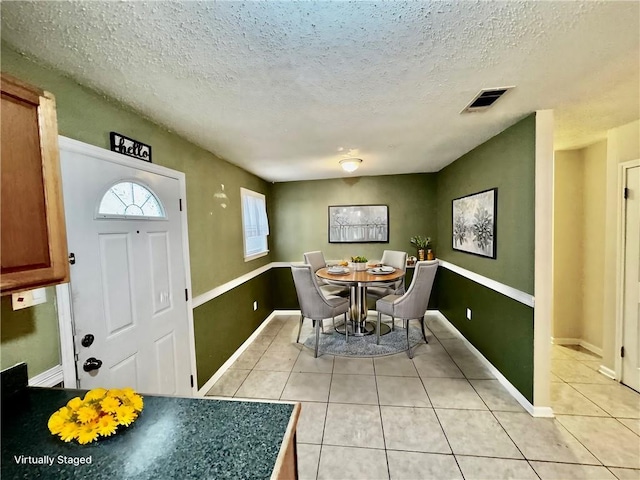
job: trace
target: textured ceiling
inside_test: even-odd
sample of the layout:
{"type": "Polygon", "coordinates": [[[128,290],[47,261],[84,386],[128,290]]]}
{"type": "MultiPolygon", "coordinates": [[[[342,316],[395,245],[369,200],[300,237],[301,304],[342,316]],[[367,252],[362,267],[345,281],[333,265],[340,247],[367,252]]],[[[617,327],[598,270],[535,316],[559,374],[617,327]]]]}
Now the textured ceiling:
{"type": "Polygon", "coordinates": [[[6,2],[2,2],[2,38],[19,51],[63,71],[80,83],[107,94],[210,151],[272,182],[345,176],[337,162],[347,155],[365,160],[356,175],[371,175],[436,171],[536,109],[556,110],[556,149],[580,147],[605,137],[606,130],[640,118],[640,2],[471,2],[31,2],[6,2]],[[482,87],[517,86],[485,113],[459,114],[482,87]]]}

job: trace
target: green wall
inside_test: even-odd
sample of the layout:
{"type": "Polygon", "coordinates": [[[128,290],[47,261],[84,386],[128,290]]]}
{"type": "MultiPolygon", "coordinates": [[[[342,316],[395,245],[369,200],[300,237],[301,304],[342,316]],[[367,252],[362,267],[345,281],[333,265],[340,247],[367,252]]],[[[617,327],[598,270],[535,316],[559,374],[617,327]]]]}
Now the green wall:
{"type": "Polygon", "coordinates": [[[436,173],[344,178],[338,179],[277,183],[272,186],[270,221],[275,232],[288,232],[276,236],[273,251],[275,261],[301,261],[305,251],[322,250],[326,259],[340,259],[355,255],[363,255],[370,259],[380,259],[384,249],[399,250],[415,255],[415,249],[409,242],[410,237],[419,234],[430,236],[434,239],[434,248],[439,248],[436,241],[437,218],[436,173]],[[355,244],[329,244],[328,239],[328,205],[385,204],[389,206],[389,243],[355,244]]]}
{"type": "Polygon", "coordinates": [[[194,323],[198,384],[200,389],[220,367],[243,343],[274,309],[271,287],[271,269],[231,290],[194,309],[194,323]],[[253,301],[258,301],[258,309],[253,311],[253,301]]]}
{"type": "Polygon", "coordinates": [[[438,240],[437,257],[530,294],[534,292],[534,221],[535,207],[534,203],[535,171],[535,115],[531,115],[471,151],[440,171],[437,176],[438,240]],[[489,189],[498,187],[497,230],[497,255],[495,260],[452,250],[452,199],[489,189]]]}
{"type": "Polygon", "coordinates": [[[533,404],[533,319],[534,309],[457,274],[445,268],[439,267],[434,288],[437,292],[438,309],[464,336],[472,344],[533,404]],[[466,320],[466,308],[472,308],[472,320],[466,320]]]}
{"type": "MultiPolygon", "coordinates": [[[[438,173],[438,257],[449,262],[530,294],[534,292],[535,136],[535,115],[530,115],[460,158],[438,173]],[[454,251],[451,247],[452,224],[451,201],[455,198],[495,187],[498,189],[497,232],[497,259],[485,258],[454,251]]],[[[441,267],[435,285],[438,308],[458,329],[529,401],[533,401],[533,308],[527,306],[441,267]],[[466,308],[472,308],[472,321],[466,320],[466,308]]]]}
{"type": "MultiPolygon", "coordinates": [[[[104,148],[109,148],[109,132],[113,130],[146,143],[152,146],[154,163],[184,172],[186,176],[189,235],[193,297],[200,294],[270,262],[270,255],[244,263],[243,252],[240,201],[240,186],[266,194],[269,203],[269,183],[219,158],[162,127],[149,121],[139,114],[92,90],[82,87],[73,80],[54,70],[38,64],[19,54],[3,42],[1,52],[1,70],[53,93],[56,97],[59,134],[104,148]],[[222,192],[222,185],[227,196],[226,209],[214,195],[222,192]]],[[[59,364],[58,359],[43,352],[58,348],[58,334],[41,327],[42,323],[35,323],[32,331],[23,339],[24,359],[33,352],[29,365],[30,376],[59,364]]],[[[16,322],[14,313],[2,310],[2,328],[16,322]]],[[[54,315],[53,299],[42,316],[54,315]]],[[[220,326],[216,334],[225,335],[224,326],[220,326]]],[[[200,344],[206,343],[207,339],[202,337],[200,344]]],[[[3,335],[2,346],[4,351],[5,340],[3,335]]]]}
{"type": "Polygon", "coordinates": [[[46,289],[47,301],[46,303],[15,311],[12,308],[11,296],[5,296],[1,297],[0,317],[2,322],[0,330],[1,347],[0,352],[0,369],[4,369],[23,361],[27,363],[30,377],[54,367],[60,363],[60,354],[58,336],[58,323],[55,308],[55,289],[51,287],[46,289]]]}

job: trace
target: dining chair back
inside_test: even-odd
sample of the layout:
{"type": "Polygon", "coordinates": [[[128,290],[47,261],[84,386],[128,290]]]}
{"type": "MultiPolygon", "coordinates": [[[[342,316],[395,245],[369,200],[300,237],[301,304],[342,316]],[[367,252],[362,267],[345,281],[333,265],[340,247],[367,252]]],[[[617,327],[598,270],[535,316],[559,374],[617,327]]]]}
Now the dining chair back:
{"type": "Polygon", "coordinates": [[[300,320],[297,338],[296,342],[299,343],[301,329],[304,318],[308,318],[312,319],[315,327],[315,357],[318,356],[319,335],[323,320],[327,318],[335,319],[337,315],[344,314],[344,321],[347,322],[347,313],[349,309],[349,300],[338,296],[324,296],[321,290],[315,279],[315,275],[311,265],[291,266],[292,274],[301,312],[300,320]]]}
{"type": "Polygon", "coordinates": [[[310,252],[303,253],[305,264],[311,265],[312,269],[314,273],[318,270],[327,266],[324,256],[322,251],[314,251],[310,252]]]}
{"type": "MultiPolygon", "coordinates": [[[[367,296],[377,300],[391,294],[402,295],[405,291],[405,280],[404,276],[396,281],[377,284],[367,288],[367,296]]],[[[407,253],[402,251],[384,250],[381,262],[384,265],[400,269],[404,272],[406,272],[406,267],[407,253]]],[[[392,324],[392,328],[394,329],[395,324],[392,324]]]]}
{"type": "Polygon", "coordinates": [[[404,326],[407,336],[407,353],[410,358],[412,357],[409,341],[409,320],[416,319],[421,322],[421,327],[424,339],[427,341],[424,325],[424,319],[438,266],[438,260],[431,261],[421,261],[416,263],[414,276],[408,290],[402,295],[389,295],[384,297],[376,302],[376,309],[378,313],[377,322],[377,341],[379,345],[380,337],[379,333],[380,329],[381,315],[384,314],[389,315],[393,318],[398,318],[403,319],[404,326]]]}
{"type": "MultiPolygon", "coordinates": [[[[345,296],[349,296],[350,291],[349,288],[342,285],[332,284],[326,280],[316,277],[316,281],[320,287],[322,293],[326,296],[332,295],[345,296]]],[[[305,263],[311,266],[313,274],[318,271],[318,270],[327,266],[322,251],[314,251],[310,252],[303,253],[305,263]]]]}
{"type": "MultiPolygon", "coordinates": [[[[389,250],[384,250],[383,255],[381,261],[382,265],[391,266],[404,272],[406,272],[407,254],[406,252],[389,250]]],[[[404,289],[405,281],[403,277],[397,281],[393,283],[395,291],[394,293],[399,294],[404,293],[404,289]]]]}

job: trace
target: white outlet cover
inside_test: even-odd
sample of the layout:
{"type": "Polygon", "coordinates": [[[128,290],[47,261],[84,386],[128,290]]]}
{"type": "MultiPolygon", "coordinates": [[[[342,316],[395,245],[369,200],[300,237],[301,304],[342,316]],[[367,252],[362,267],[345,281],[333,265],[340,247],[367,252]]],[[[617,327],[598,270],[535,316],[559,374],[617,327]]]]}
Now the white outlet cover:
{"type": "Polygon", "coordinates": [[[256,311],[258,307],[258,303],[259,302],[255,301],[253,303],[253,310],[256,311]]]}
{"type": "Polygon", "coordinates": [[[472,318],[472,312],[470,308],[467,308],[466,311],[466,316],[468,320],[471,320],[472,318]]]}
{"type": "Polygon", "coordinates": [[[45,288],[40,288],[32,290],[25,291],[12,294],[12,307],[14,311],[25,308],[44,303],[47,301],[46,290],[45,288]]]}

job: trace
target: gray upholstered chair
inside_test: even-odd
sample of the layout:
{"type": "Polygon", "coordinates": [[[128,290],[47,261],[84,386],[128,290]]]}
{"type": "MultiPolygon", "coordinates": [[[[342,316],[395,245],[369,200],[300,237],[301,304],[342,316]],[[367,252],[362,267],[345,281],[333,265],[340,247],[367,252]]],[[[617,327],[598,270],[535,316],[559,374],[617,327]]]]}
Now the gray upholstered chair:
{"type": "MultiPolygon", "coordinates": [[[[405,293],[405,278],[403,277],[396,281],[377,284],[377,283],[367,288],[367,296],[377,300],[391,294],[400,295],[405,293]]],[[[392,266],[406,272],[406,268],[407,252],[384,250],[381,262],[384,265],[392,266]]],[[[392,321],[391,329],[395,330],[395,322],[392,321]]]]}
{"type": "Polygon", "coordinates": [[[432,261],[421,261],[416,264],[415,271],[411,284],[409,288],[404,295],[388,295],[376,302],[376,309],[378,313],[377,320],[377,342],[379,345],[380,339],[380,333],[381,314],[389,315],[393,318],[402,318],[407,337],[407,355],[412,359],[411,347],[409,343],[409,320],[416,319],[420,321],[423,336],[426,343],[427,341],[424,326],[424,318],[427,308],[438,264],[437,260],[432,261]]]}
{"type": "MultiPolygon", "coordinates": [[[[350,293],[349,287],[330,283],[327,280],[315,277],[320,288],[321,292],[326,296],[336,295],[339,296],[348,297],[350,293]]],[[[305,264],[311,265],[313,273],[318,272],[316,271],[327,266],[322,251],[304,252],[304,258],[305,264]]]]}
{"type": "Polygon", "coordinates": [[[318,357],[318,349],[320,329],[324,319],[329,318],[335,319],[337,315],[344,314],[344,321],[347,322],[347,313],[349,309],[349,300],[338,296],[325,296],[321,291],[316,281],[314,273],[310,265],[303,265],[299,266],[291,266],[292,273],[301,312],[299,328],[296,342],[299,343],[303,319],[308,318],[312,319],[315,327],[315,357],[318,357]]]}

